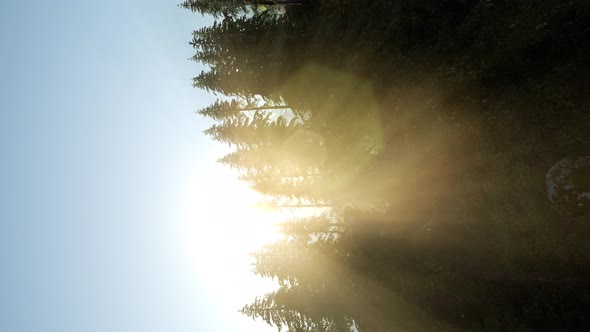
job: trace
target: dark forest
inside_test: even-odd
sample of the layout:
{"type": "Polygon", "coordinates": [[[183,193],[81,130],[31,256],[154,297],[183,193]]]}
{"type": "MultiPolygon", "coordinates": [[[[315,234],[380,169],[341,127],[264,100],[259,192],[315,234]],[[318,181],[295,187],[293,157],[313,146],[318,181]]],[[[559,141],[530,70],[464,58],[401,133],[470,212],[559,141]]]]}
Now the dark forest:
{"type": "Polygon", "coordinates": [[[197,14],[214,16],[215,24],[194,31],[190,42],[195,52],[193,59],[208,68],[194,77],[193,86],[218,95],[219,100],[197,113],[216,122],[204,135],[233,147],[233,151],[218,161],[239,171],[240,178],[265,197],[266,208],[316,211],[279,224],[284,239],[253,252],[253,273],[279,281],[276,292],[261,294],[240,310],[244,315],[267,322],[282,331],[590,331],[590,46],[590,1],[401,0],[397,1],[323,0],[188,0],[179,5],[197,14]]]}

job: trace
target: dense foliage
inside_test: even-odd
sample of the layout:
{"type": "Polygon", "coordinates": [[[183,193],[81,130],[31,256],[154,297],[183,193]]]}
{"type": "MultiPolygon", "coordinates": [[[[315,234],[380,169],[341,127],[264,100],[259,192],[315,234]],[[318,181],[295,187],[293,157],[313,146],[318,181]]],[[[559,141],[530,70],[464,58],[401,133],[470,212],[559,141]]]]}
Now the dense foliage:
{"type": "Polygon", "coordinates": [[[254,273],[280,282],[278,291],[257,298],[240,312],[288,331],[455,331],[581,331],[590,329],[590,222],[589,207],[577,207],[575,214],[557,210],[546,197],[545,173],[563,157],[590,154],[590,103],[588,97],[590,53],[585,46],[590,38],[590,3],[586,1],[498,1],[482,0],[412,1],[308,0],[302,1],[200,0],[183,2],[182,7],[218,18],[214,25],[195,31],[191,43],[196,52],[194,59],[209,67],[194,78],[194,86],[226,96],[198,113],[218,122],[204,133],[236,149],[219,161],[240,171],[242,179],[268,198],[268,206],[308,209],[314,206],[318,214],[280,224],[286,239],[255,252],[254,273]]]}

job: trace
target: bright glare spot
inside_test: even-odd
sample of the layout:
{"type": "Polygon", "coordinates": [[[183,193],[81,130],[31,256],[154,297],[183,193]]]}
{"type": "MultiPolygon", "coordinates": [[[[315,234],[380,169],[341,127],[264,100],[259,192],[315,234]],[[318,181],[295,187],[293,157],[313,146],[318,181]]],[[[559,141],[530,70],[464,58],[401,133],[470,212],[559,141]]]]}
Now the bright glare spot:
{"type": "Polygon", "coordinates": [[[245,252],[252,250],[278,238],[278,234],[274,230],[274,225],[280,217],[279,213],[255,207],[260,197],[246,185],[241,183],[230,174],[221,174],[217,176],[208,176],[202,177],[196,181],[191,181],[193,189],[186,195],[187,199],[183,218],[185,224],[184,235],[188,236],[191,243],[188,250],[205,249],[210,246],[221,248],[228,253],[217,253],[223,255],[238,251],[245,252]]]}
{"type": "Polygon", "coordinates": [[[178,237],[180,241],[179,245],[185,256],[189,261],[188,266],[196,281],[206,283],[218,302],[225,307],[233,305],[232,312],[250,302],[256,297],[275,289],[274,282],[255,276],[251,273],[253,258],[249,255],[266,244],[279,240],[281,236],[277,233],[274,224],[283,221],[286,217],[282,212],[257,208],[256,203],[260,200],[260,196],[243,183],[238,180],[235,173],[218,165],[206,169],[197,169],[193,175],[184,181],[185,192],[182,198],[180,216],[181,221],[178,237]]]}

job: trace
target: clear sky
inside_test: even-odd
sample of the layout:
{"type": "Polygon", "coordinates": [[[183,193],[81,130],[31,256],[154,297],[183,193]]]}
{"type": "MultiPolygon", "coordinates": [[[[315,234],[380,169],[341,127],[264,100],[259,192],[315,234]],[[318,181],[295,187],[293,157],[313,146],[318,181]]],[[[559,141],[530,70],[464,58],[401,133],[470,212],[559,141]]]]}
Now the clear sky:
{"type": "Polygon", "coordinates": [[[0,331],[20,332],[243,331],[266,331],[264,322],[255,324],[235,311],[269,285],[248,274],[249,266],[245,254],[260,242],[260,232],[268,235],[268,229],[261,225],[258,233],[252,233],[251,219],[264,219],[245,208],[255,197],[233,179],[233,174],[214,163],[227,149],[200,134],[210,124],[193,113],[215,98],[191,87],[191,80],[202,68],[187,60],[194,52],[188,43],[191,31],[207,22],[199,16],[175,6],[179,0],[109,1],[40,0],[36,1],[2,1],[0,5],[0,265],[0,331]]]}

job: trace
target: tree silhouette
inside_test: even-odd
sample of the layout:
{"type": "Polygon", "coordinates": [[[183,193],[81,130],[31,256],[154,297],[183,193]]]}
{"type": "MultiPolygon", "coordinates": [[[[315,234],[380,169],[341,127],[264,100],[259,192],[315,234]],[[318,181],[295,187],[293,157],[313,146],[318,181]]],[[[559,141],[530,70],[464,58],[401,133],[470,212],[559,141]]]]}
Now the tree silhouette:
{"type": "Polygon", "coordinates": [[[204,15],[211,15],[215,17],[223,16],[225,17],[238,15],[247,13],[252,11],[256,11],[260,6],[268,7],[283,6],[299,6],[304,4],[304,1],[298,0],[218,0],[187,0],[182,3],[179,6],[204,15]]]}
{"type": "Polygon", "coordinates": [[[274,103],[267,103],[260,105],[251,100],[239,100],[235,99],[229,100],[220,100],[218,99],[211,105],[197,111],[198,114],[220,121],[243,116],[248,116],[248,114],[252,114],[257,111],[269,113],[270,112],[281,110],[289,110],[290,108],[286,105],[274,105],[274,103]]]}
{"type": "Polygon", "coordinates": [[[192,1],[181,3],[182,7],[218,18],[214,25],[195,30],[191,42],[195,60],[208,68],[193,79],[194,86],[226,97],[197,112],[216,121],[204,134],[236,148],[218,161],[239,171],[241,179],[265,196],[265,208],[304,211],[317,215],[298,216],[277,225],[286,238],[255,253],[254,273],[278,281],[280,288],[244,307],[241,313],[289,331],[345,331],[353,327],[359,331],[430,330],[590,330],[590,323],[583,313],[590,310],[590,295],[584,287],[590,278],[590,249],[588,216],[572,216],[553,209],[546,199],[544,178],[550,167],[570,154],[586,155],[590,132],[587,98],[589,55],[583,46],[590,37],[590,8],[583,0],[563,3],[548,1],[494,2],[481,0],[421,1],[192,1]]]}

